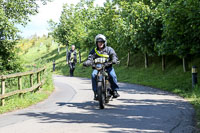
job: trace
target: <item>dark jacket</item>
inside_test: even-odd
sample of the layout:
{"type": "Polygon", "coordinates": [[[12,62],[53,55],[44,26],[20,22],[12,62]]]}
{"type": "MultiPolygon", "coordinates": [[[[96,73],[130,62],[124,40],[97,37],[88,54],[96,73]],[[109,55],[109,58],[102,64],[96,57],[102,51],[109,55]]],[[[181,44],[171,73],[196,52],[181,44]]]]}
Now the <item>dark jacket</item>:
{"type": "Polygon", "coordinates": [[[76,50],[70,50],[68,53],[67,59],[68,57],[68,63],[76,63],[77,61],[77,55],[76,50]]]}
{"type": "MultiPolygon", "coordinates": [[[[104,54],[109,55],[109,59],[108,57],[109,62],[111,62],[115,64],[118,60],[118,58],[113,48],[106,46],[105,46],[103,50],[99,51],[97,48],[97,50],[99,54],[104,54]]],[[[96,54],[95,49],[94,47],[90,52],[88,58],[86,62],[88,62],[86,64],[91,62],[95,59],[99,57],[100,57],[100,56],[96,54]]],[[[112,67],[112,63],[111,65],[107,66],[108,67],[112,67]]]]}

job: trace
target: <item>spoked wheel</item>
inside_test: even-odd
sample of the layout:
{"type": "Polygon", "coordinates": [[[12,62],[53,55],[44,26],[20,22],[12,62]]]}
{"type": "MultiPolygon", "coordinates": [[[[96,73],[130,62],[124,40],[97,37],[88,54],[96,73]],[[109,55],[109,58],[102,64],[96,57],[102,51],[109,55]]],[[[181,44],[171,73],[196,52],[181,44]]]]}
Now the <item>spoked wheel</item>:
{"type": "Polygon", "coordinates": [[[103,91],[103,86],[102,82],[98,82],[97,86],[98,90],[98,95],[99,105],[100,109],[104,109],[105,101],[105,95],[103,91]]]}

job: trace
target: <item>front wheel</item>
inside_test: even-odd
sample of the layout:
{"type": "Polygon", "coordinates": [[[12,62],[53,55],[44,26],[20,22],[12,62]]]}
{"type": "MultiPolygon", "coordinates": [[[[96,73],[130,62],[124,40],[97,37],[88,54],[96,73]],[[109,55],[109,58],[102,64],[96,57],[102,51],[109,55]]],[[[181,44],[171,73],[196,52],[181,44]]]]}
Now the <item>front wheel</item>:
{"type": "Polygon", "coordinates": [[[98,94],[99,105],[100,109],[104,109],[105,101],[105,94],[103,92],[103,83],[102,82],[98,82],[97,84],[98,94]]]}

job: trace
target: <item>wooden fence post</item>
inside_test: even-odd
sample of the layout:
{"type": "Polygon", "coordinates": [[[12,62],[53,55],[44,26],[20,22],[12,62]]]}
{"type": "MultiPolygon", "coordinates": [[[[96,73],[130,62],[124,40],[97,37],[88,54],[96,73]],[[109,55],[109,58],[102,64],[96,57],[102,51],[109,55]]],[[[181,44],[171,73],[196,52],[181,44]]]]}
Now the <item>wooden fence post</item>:
{"type": "MultiPolygon", "coordinates": [[[[2,79],[1,84],[1,94],[4,95],[5,93],[5,79],[2,79]]],[[[1,99],[1,105],[4,106],[5,104],[5,99],[3,99],[5,98],[1,99]]]]}
{"type": "MultiPolygon", "coordinates": [[[[40,79],[44,79],[44,76],[45,68],[42,72],[41,70],[41,75],[44,75],[40,77],[42,78],[40,79]]],[[[41,86],[42,88],[43,83],[41,86]]]]}
{"type": "MultiPolygon", "coordinates": [[[[21,78],[23,77],[19,76],[21,77],[18,77],[18,89],[21,90],[22,90],[22,85],[21,78]]],[[[19,97],[22,98],[22,94],[20,94],[19,97]]]]}
{"type": "Polygon", "coordinates": [[[148,59],[148,55],[149,54],[145,53],[145,68],[148,68],[149,63],[148,59]]]}
{"type": "Polygon", "coordinates": [[[30,77],[30,85],[32,88],[33,84],[33,74],[31,74],[30,77]]]}
{"type": "MultiPolygon", "coordinates": [[[[40,83],[40,72],[38,72],[37,75],[37,83],[40,83]]],[[[40,86],[39,85],[38,90],[40,90],[40,86]]]]}

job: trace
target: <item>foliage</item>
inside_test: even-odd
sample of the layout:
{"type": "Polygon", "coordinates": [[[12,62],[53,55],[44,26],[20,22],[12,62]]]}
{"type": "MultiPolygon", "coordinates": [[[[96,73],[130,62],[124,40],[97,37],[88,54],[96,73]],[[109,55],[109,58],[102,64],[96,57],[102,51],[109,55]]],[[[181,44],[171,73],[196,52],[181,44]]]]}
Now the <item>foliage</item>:
{"type": "Polygon", "coordinates": [[[162,44],[160,49],[164,52],[170,54],[174,54],[180,57],[185,57],[189,54],[193,54],[198,53],[199,49],[200,40],[199,35],[200,37],[200,11],[199,13],[200,5],[200,1],[198,0],[184,0],[172,1],[164,0],[159,6],[162,13],[163,31],[162,37],[163,39],[162,44]]]}
{"type": "Polygon", "coordinates": [[[147,53],[152,56],[159,55],[175,55],[179,57],[185,57],[189,54],[197,54],[200,47],[199,35],[200,37],[200,11],[199,13],[200,3],[198,0],[180,0],[176,1],[172,0],[154,0],[150,1],[146,0],[108,0],[105,2],[103,7],[94,6],[93,0],[89,1],[83,0],[76,5],[66,5],[63,7],[63,11],[58,24],[50,21],[53,37],[63,44],[74,44],[84,49],[91,49],[94,45],[94,37],[100,33],[105,35],[108,41],[108,45],[112,46],[120,54],[120,58],[122,58],[126,55],[128,51],[133,53],[140,52],[147,53]]]}
{"type": "MultiPolygon", "coordinates": [[[[0,64],[2,65],[0,68],[0,72],[2,73],[6,71],[10,71],[9,73],[13,71],[18,71],[22,68],[20,66],[19,59],[16,54],[17,52],[16,45],[19,38],[20,38],[17,33],[19,32],[15,25],[17,24],[26,25],[26,24],[29,20],[30,15],[34,15],[36,14],[39,7],[38,6],[37,0],[30,0],[32,1],[24,0],[0,0],[0,64]]],[[[49,0],[41,0],[44,4],[48,1],[51,1],[49,0]]]]}
{"type": "Polygon", "coordinates": [[[73,44],[77,46],[75,47],[81,48],[79,47],[84,47],[84,42],[87,41],[87,35],[88,27],[87,27],[90,22],[94,17],[93,4],[93,0],[91,1],[86,1],[82,0],[81,2],[76,5],[70,4],[72,5],[65,4],[63,7],[63,11],[60,18],[60,22],[58,23],[56,23],[51,20],[50,19],[49,24],[51,31],[50,35],[51,34],[54,37],[57,42],[62,44],[65,45],[71,45],[73,44]]]}

